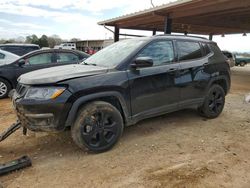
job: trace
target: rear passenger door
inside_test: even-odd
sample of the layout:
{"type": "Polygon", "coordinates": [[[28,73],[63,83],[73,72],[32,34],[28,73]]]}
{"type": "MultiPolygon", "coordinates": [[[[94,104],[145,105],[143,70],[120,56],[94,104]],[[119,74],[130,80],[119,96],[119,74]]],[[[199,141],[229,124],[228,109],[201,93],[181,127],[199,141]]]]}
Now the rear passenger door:
{"type": "Polygon", "coordinates": [[[205,43],[198,42],[194,41],[184,41],[180,40],[176,41],[176,45],[178,53],[178,59],[180,66],[180,80],[179,78],[181,88],[180,92],[181,100],[180,104],[182,108],[184,104],[185,105],[190,106],[190,105],[200,103],[202,102],[205,95],[205,89],[211,77],[211,65],[207,62],[209,62],[209,57],[211,56],[211,52],[209,46],[205,43]]]}
{"type": "Polygon", "coordinates": [[[75,53],[65,52],[56,52],[56,59],[57,65],[75,64],[79,63],[79,59],[78,55],[74,54],[75,53]]]}

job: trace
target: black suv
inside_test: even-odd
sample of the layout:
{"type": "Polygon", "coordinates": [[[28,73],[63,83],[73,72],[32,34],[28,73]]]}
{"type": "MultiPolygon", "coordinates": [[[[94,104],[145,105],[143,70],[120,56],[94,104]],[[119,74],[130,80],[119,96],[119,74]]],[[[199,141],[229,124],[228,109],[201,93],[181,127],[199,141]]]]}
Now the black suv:
{"type": "Polygon", "coordinates": [[[230,88],[230,69],[223,54],[215,43],[206,39],[183,36],[164,35],[144,38],[137,38],[118,42],[100,51],[86,60],[80,65],[69,65],[35,71],[21,76],[16,91],[13,96],[13,101],[20,121],[23,127],[33,131],[61,131],[71,126],[71,131],[74,142],[81,148],[87,147],[90,151],[101,152],[112,148],[122,135],[124,126],[135,124],[140,120],[190,107],[197,107],[200,114],[208,118],[216,118],[223,110],[226,95],[230,88]]]}

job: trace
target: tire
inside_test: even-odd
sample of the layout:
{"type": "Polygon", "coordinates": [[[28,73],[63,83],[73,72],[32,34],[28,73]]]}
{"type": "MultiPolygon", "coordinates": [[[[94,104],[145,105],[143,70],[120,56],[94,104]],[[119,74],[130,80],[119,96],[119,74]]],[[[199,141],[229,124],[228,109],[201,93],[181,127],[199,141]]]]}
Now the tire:
{"type": "Polygon", "coordinates": [[[240,66],[243,67],[247,64],[244,62],[240,62],[240,66]]]}
{"type": "Polygon", "coordinates": [[[9,82],[4,79],[0,78],[0,99],[6,98],[7,97],[9,92],[10,92],[11,88],[11,86],[9,82]]]}
{"type": "Polygon", "coordinates": [[[123,123],[123,119],[120,112],[112,105],[106,102],[96,101],[97,102],[92,102],[82,107],[79,111],[78,115],[74,124],[71,128],[71,134],[74,142],[83,150],[87,147],[89,150],[97,153],[106,151],[110,149],[117,143],[121,136],[123,132],[124,125],[123,123]]]}
{"type": "Polygon", "coordinates": [[[219,85],[215,84],[209,89],[204,101],[203,105],[198,108],[198,112],[199,112],[201,116],[211,119],[215,118],[219,116],[223,110],[225,102],[225,92],[223,88],[219,85]]]}

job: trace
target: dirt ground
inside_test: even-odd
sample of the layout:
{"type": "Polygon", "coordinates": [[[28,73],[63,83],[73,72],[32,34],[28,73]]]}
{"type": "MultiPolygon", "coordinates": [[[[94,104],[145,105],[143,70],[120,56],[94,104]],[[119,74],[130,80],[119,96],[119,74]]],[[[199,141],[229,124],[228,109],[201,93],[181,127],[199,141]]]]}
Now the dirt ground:
{"type": "MultiPolygon", "coordinates": [[[[209,120],[199,117],[195,110],[186,110],[143,121],[134,126],[126,128],[123,136],[119,143],[111,151],[100,154],[93,154],[79,150],[72,141],[69,132],[48,135],[31,133],[26,137],[19,131],[0,144],[0,163],[26,155],[30,156],[33,162],[32,167],[0,177],[0,181],[3,187],[19,187],[23,188],[30,187],[61,187],[141,187],[234,187],[250,188],[250,105],[244,101],[245,95],[250,93],[250,66],[242,68],[238,67],[232,69],[232,89],[226,100],[225,108],[219,119],[209,120]]],[[[2,131],[15,121],[10,101],[6,99],[0,101],[0,131],[2,131]]]]}

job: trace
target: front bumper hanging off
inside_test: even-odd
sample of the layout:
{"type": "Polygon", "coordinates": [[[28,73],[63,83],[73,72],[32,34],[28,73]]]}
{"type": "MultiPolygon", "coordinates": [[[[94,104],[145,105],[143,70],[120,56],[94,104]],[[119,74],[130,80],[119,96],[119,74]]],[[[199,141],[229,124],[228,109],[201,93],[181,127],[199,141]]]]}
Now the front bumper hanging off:
{"type": "MultiPolygon", "coordinates": [[[[7,130],[0,134],[0,142],[1,142],[7,138],[11,135],[16,131],[21,128],[21,123],[17,121],[17,122],[11,125],[7,130]]],[[[23,134],[26,135],[27,130],[25,127],[23,130],[23,134]]]]}
{"type": "MultiPolygon", "coordinates": [[[[11,172],[17,170],[28,167],[32,165],[31,160],[29,157],[25,156],[20,158],[9,162],[4,164],[0,164],[0,176],[11,172]]],[[[20,122],[17,121],[17,122],[11,125],[7,130],[0,134],[0,142],[4,141],[7,138],[11,135],[16,131],[22,127],[20,122]]],[[[23,134],[25,135],[27,131],[27,129],[25,128],[23,128],[23,134]]]]}

